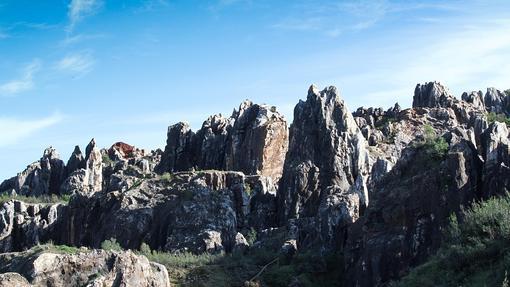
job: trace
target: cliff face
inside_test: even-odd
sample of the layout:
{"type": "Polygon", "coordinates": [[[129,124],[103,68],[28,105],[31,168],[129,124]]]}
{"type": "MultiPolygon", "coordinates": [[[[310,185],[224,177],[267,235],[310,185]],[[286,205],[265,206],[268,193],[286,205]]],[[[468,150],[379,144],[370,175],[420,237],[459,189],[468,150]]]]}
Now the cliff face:
{"type": "MultiPolygon", "coordinates": [[[[386,111],[379,108],[360,108],[351,114],[335,86],[320,90],[314,86],[310,87],[306,100],[296,104],[291,128],[274,107],[243,102],[228,119],[220,115],[209,117],[198,131],[193,132],[185,122],[169,126],[165,151],[146,151],[124,143],[116,143],[109,148],[100,150],[92,139],[83,154],[77,146],[66,165],[52,148],[46,149],[42,158],[14,177],[3,182],[0,191],[6,197],[25,196],[72,195],[68,203],[24,203],[22,198],[4,202],[0,209],[0,249],[4,252],[21,251],[43,242],[98,248],[104,240],[115,238],[123,248],[139,249],[145,242],[151,249],[176,253],[191,252],[198,254],[242,253],[247,256],[258,250],[267,250],[282,257],[282,264],[296,264],[304,254],[314,253],[322,263],[329,254],[338,254],[334,265],[339,271],[335,283],[342,286],[382,286],[405,275],[411,268],[423,262],[438,249],[451,213],[461,216],[463,208],[474,202],[509,192],[510,164],[510,143],[508,127],[505,123],[494,121],[493,115],[510,116],[510,96],[491,88],[485,94],[478,92],[465,93],[458,100],[439,82],[431,82],[416,86],[412,108],[403,109],[397,104],[386,111]]],[[[328,270],[325,263],[312,271],[321,274],[328,270]]],[[[301,285],[303,278],[296,275],[291,281],[301,285]]],[[[103,260],[96,256],[84,256],[82,260],[103,260]]],[[[4,280],[18,280],[17,274],[4,280]]],[[[10,272],[24,273],[14,268],[10,272]]]]}
{"type": "Polygon", "coordinates": [[[186,171],[194,169],[205,170],[209,169],[241,171],[246,174],[268,176],[276,180],[281,176],[283,163],[288,143],[288,130],[286,121],[282,115],[277,112],[275,107],[254,104],[249,101],[244,101],[229,119],[225,118],[220,115],[211,116],[203,124],[201,129],[194,134],[186,123],[178,123],[168,128],[167,143],[162,160],[157,169],[160,173],[167,172],[186,171]]]}

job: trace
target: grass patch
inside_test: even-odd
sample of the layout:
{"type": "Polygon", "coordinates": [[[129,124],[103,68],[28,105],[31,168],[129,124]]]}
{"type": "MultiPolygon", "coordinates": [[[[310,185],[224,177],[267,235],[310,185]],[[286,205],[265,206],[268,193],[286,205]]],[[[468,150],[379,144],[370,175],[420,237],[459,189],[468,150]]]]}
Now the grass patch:
{"type": "Polygon", "coordinates": [[[49,242],[35,246],[30,250],[34,251],[36,253],[49,252],[61,254],[75,254],[79,253],[80,249],[79,247],[64,245],[56,245],[51,241],[49,241],[49,242]]]}
{"type": "Polygon", "coordinates": [[[4,193],[0,195],[0,205],[11,200],[18,200],[26,203],[33,204],[54,204],[59,203],[68,204],[71,198],[71,195],[64,195],[60,196],[54,195],[30,196],[16,195],[11,195],[4,193]]]}
{"type": "Polygon", "coordinates": [[[414,269],[399,282],[399,286],[502,286],[509,280],[507,275],[510,270],[510,199],[508,195],[504,197],[490,199],[484,202],[474,204],[469,210],[464,212],[462,221],[457,220],[457,216],[451,216],[450,225],[445,234],[445,239],[438,253],[426,263],[414,269]]]}

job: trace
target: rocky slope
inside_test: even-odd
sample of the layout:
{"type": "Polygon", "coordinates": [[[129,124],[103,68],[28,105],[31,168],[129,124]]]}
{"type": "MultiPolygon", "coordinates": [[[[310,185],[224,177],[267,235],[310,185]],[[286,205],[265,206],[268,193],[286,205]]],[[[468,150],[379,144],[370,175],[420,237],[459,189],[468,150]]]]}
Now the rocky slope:
{"type": "MultiPolygon", "coordinates": [[[[45,150],[41,159],[0,185],[4,200],[0,210],[0,250],[10,255],[10,261],[26,256],[22,251],[46,242],[79,247],[100,248],[103,241],[113,238],[125,249],[137,250],[143,247],[171,254],[228,254],[252,260],[239,265],[245,278],[236,284],[259,284],[263,286],[305,286],[318,284],[317,278],[327,277],[327,285],[350,286],[382,286],[400,278],[436,252],[440,245],[451,213],[462,217],[462,208],[476,201],[508,193],[510,173],[510,139],[506,119],[510,114],[510,95],[492,88],[482,92],[465,93],[458,100],[440,83],[432,82],[416,86],[412,108],[402,109],[398,104],[387,110],[361,107],[351,114],[336,87],[310,87],[306,100],[297,103],[291,127],[275,107],[244,102],[228,118],[218,115],[209,117],[198,131],[193,132],[185,122],[169,126],[165,150],[147,151],[119,141],[107,149],[99,149],[93,139],[82,154],[78,145],[65,165],[53,147],[45,150]],[[262,253],[272,255],[264,263],[257,260],[262,253]],[[44,203],[51,195],[58,200],[44,203]],[[288,276],[279,278],[284,270],[288,276]]],[[[62,268],[80,274],[88,274],[90,261],[101,267],[105,259],[101,250],[91,254],[57,259],[62,268]]],[[[0,282],[50,280],[32,276],[36,272],[12,265],[0,282]]],[[[163,266],[157,275],[142,272],[140,286],[165,286],[163,266]]],[[[118,275],[133,269],[109,265],[101,282],[108,286],[118,286],[109,274],[115,271],[118,275]]],[[[131,261],[141,260],[127,254],[131,261]]]]}

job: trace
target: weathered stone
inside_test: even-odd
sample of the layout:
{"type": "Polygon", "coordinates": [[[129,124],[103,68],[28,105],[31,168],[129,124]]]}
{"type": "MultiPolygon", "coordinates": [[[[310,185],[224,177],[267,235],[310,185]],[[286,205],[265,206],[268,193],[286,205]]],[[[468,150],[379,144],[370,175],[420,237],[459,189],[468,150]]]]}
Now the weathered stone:
{"type": "Polygon", "coordinates": [[[423,107],[426,108],[446,108],[450,107],[454,99],[449,90],[439,82],[429,82],[424,85],[418,84],[415,89],[415,93],[413,99],[413,108],[423,107]]]}
{"type": "Polygon", "coordinates": [[[368,154],[365,149],[366,142],[362,134],[335,88],[331,87],[319,91],[313,85],[309,90],[306,102],[300,102],[296,107],[294,113],[294,121],[291,127],[289,149],[286,159],[283,173],[278,192],[279,219],[281,224],[285,224],[287,219],[298,217],[308,217],[317,215],[320,203],[325,196],[325,190],[331,186],[336,186],[335,190],[342,194],[357,192],[362,205],[367,206],[368,198],[362,186],[360,191],[355,187],[358,177],[364,182],[363,178],[366,174],[368,154]]]}
{"type": "Polygon", "coordinates": [[[50,249],[41,253],[30,251],[0,255],[1,268],[0,272],[9,272],[7,276],[0,276],[0,285],[9,282],[14,282],[23,284],[30,283],[24,286],[98,286],[137,286],[170,287],[168,272],[163,265],[147,261],[146,257],[136,255],[130,251],[122,252],[112,252],[101,250],[81,250],[74,254],[64,254],[54,253],[50,249]]]}
{"type": "Polygon", "coordinates": [[[86,163],[82,153],[79,147],[80,146],[75,146],[74,150],[69,159],[67,163],[66,170],[66,176],[68,176],[75,171],[79,169],[85,168],[86,163]]]}
{"type": "Polygon", "coordinates": [[[158,173],[190,170],[195,169],[205,170],[209,169],[242,171],[246,174],[270,176],[276,181],[280,177],[287,146],[288,129],[285,119],[277,112],[275,108],[264,105],[259,105],[246,101],[241,104],[239,109],[235,110],[230,118],[226,118],[220,115],[211,116],[203,123],[202,128],[194,134],[186,123],[179,123],[169,127],[167,137],[167,144],[160,164],[157,169],[158,173]]]}

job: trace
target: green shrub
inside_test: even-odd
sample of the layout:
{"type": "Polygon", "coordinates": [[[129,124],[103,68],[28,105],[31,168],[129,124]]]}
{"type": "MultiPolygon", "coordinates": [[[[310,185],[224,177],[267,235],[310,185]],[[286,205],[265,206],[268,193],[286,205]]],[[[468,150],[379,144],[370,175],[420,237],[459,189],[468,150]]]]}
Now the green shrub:
{"type": "Polygon", "coordinates": [[[510,267],[510,198],[506,196],[499,198],[493,198],[483,202],[473,204],[470,210],[464,212],[462,221],[458,221],[456,216],[451,216],[450,225],[445,233],[445,239],[438,253],[426,263],[416,268],[407,276],[400,281],[400,286],[501,286],[508,280],[506,275],[510,267]]]}
{"type": "Polygon", "coordinates": [[[167,172],[166,172],[162,174],[160,178],[162,182],[163,181],[167,183],[170,183],[171,182],[173,178],[172,174],[171,174],[167,172]]]}
{"type": "Polygon", "coordinates": [[[497,114],[493,112],[491,112],[487,114],[487,119],[489,123],[497,122],[501,122],[507,124],[505,125],[510,126],[510,118],[508,117],[504,114],[497,114]]]}
{"type": "Polygon", "coordinates": [[[101,244],[101,249],[108,251],[123,251],[123,249],[119,243],[117,242],[115,238],[111,238],[111,239],[103,241],[101,244]]]}
{"type": "Polygon", "coordinates": [[[424,127],[424,140],[415,144],[415,148],[423,149],[426,155],[432,159],[443,159],[448,151],[449,145],[443,137],[438,136],[434,130],[430,125],[426,124],[424,127]]]}

